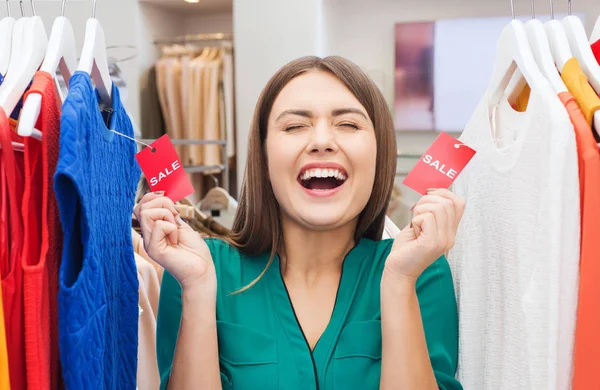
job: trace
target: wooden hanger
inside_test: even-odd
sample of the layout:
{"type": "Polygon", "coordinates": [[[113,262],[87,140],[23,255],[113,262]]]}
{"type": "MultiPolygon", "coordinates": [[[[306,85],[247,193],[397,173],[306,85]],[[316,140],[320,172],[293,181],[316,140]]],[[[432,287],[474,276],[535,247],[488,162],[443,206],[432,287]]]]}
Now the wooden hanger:
{"type": "Polygon", "coordinates": [[[218,180],[213,174],[211,176],[215,184],[215,187],[211,188],[207,193],[200,203],[200,208],[202,211],[225,210],[228,208],[229,200],[230,196],[226,190],[219,186],[218,180]]]}
{"type": "Polygon", "coordinates": [[[190,221],[190,225],[197,230],[196,227],[200,225],[207,229],[214,235],[223,236],[228,236],[231,232],[230,230],[224,227],[213,219],[212,217],[208,216],[191,203],[188,199],[182,199],[178,203],[188,206],[193,207],[194,211],[194,218],[190,221]]]}

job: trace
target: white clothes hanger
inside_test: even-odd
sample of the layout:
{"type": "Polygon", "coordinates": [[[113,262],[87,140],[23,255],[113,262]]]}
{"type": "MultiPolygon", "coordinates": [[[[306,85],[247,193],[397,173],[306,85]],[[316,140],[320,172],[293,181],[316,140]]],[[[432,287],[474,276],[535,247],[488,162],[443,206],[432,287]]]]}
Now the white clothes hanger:
{"type": "Polygon", "coordinates": [[[522,22],[515,19],[514,6],[514,1],[511,0],[511,7],[513,19],[504,29],[498,42],[495,63],[492,77],[487,90],[491,105],[497,105],[503,97],[516,70],[518,69],[531,89],[543,93],[554,94],[552,88],[548,81],[541,72],[536,62],[531,50],[524,25],[522,22]]]}
{"type": "Polygon", "coordinates": [[[47,49],[47,35],[41,18],[37,16],[33,16],[27,20],[23,33],[23,48],[20,54],[23,60],[15,61],[11,61],[7,75],[2,85],[0,85],[0,105],[8,116],[13,111],[24,93],[43,60],[47,49]],[[17,62],[19,63],[14,69],[12,65],[17,62]]]}
{"type": "MultiPolygon", "coordinates": [[[[591,49],[584,26],[580,18],[571,14],[571,0],[568,0],[568,12],[569,16],[565,17],[562,21],[570,46],[575,58],[577,59],[590,84],[596,93],[600,93],[600,66],[596,60],[591,49]]],[[[593,121],[595,130],[600,132],[600,110],[595,112],[593,121]]]]}
{"type": "Polygon", "coordinates": [[[5,17],[0,20],[0,74],[4,77],[7,73],[11,56],[11,52],[13,31],[15,23],[15,19],[11,16],[11,12],[9,0],[6,0],[7,12],[8,17],[5,17]]]}
{"type": "Polygon", "coordinates": [[[100,97],[103,103],[108,106],[112,106],[112,83],[109,70],[106,50],[105,37],[103,29],[99,21],[95,19],[96,9],[96,0],[94,0],[93,16],[86,22],[86,28],[85,39],[81,54],[78,70],[88,73],[94,81],[100,97]]]}
{"type": "Polygon", "coordinates": [[[21,17],[15,22],[12,35],[12,39],[10,59],[9,66],[5,74],[4,73],[5,79],[9,72],[10,73],[14,73],[21,67],[21,63],[23,59],[24,31],[27,24],[29,20],[29,17],[24,16],[22,0],[19,2],[21,13],[21,17]]]}
{"type": "Polygon", "coordinates": [[[546,30],[554,62],[561,73],[566,63],[574,57],[570,47],[569,41],[567,39],[565,30],[561,22],[555,19],[554,15],[553,0],[550,0],[551,21],[546,22],[544,26],[546,30]]]}
{"type": "Polygon", "coordinates": [[[596,22],[595,26],[590,37],[590,43],[592,43],[592,44],[597,42],[600,41],[600,15],[596,22]]]}
{"type": "Polygon", "coordinates": [[[593,55],[585,29],[580,18],[571,14],[571,0],[568,0],[569,6],[569,15],[562,20],[562,23],[565,29],[567,38],[574,56],[579,62],[591,85],[595,91],[600,93],[600,66],[593,55]]]}
{"type": "MultiPolygon", "coordinates": [[[[58,66],[68,86],[69,79],[76,69],[77,65],[76,49],[73,29],[69,20],[64,17],[64,9],[66,0],[63,0],[61,16],[57,17],[54,23],[48,44],[46,55],[39,69],[54,76],[58,66]]],[[[18,134],[22,136],[31,136],[34,131],[37,135],[41,136],[38,130],[34,129],[40,114],[42,103],[42,95],[38,93],[30,93],[25,101],[20,115],[18,127],[18,134]]]]}
{"type": "Polygon", "coordinates": [[[525,27],[530,46],[534,57],[538,66],[542,73],[552,86],[556,94],[569,91],[559,74],[554,61],[547,33],[543,23],[536,19],[535,10],[535,0],[531,0],[532,8],[532,20],[525,23],[525,27]]]}

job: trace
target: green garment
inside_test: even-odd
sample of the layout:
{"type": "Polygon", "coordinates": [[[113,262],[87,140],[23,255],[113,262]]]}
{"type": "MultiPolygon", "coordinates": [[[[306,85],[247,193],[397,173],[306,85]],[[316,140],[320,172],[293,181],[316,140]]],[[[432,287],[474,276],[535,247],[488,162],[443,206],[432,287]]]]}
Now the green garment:
{"type": "MultiPolygon", "coordinates": [[[[249,290],[238,295],[229,294],[252,282],[265,268],[269,254],[253,257],[245,256],[225,242],[215,239],[207,239],[216,269],[218,283],[217,302],[217,324],[222,386],[228,390],[311,390],[360,390],[379,389],[382,351],[380,296],[380,283],[385,261],[394,240],[374,241],[363,239],[349,253],[345,259],[336,301],[330,322],[311,353],[302,331],[299,326],[280,271],[279,257],[275,257],[274,261],[262,279],[249,290]]],[[[441,389],[463,389],[454,376],[457,368],[458,348],[458,315],[450,268],[446,258],[442,257],[429,267],[418,280],[417,290],[429,353],[438,384],[441,389]]],[[[157,328],[157,342],[158,362],[161,379],[161,389],[165,388],[170,375],[181,317],[181,288],[177,281],[165,271],[161,289],[157,328]]]]}

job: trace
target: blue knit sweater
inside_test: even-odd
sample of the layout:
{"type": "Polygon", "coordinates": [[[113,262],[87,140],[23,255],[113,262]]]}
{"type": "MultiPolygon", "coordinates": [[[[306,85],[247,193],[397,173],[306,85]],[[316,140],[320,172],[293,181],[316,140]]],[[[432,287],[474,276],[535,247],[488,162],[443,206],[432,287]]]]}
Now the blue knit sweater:
{"type": "MultiPolygon", "coordinates": [[[[134,143],[109,131],[99,107],[98,96],[91,83],[89,75],[77,71],[70,80],[69,92],[62,109],[59,159],[55,179],[55,186],[64,236],[64,245],[60,275],[59,300],[59,345],[63,375],[67,389],[80,390],[111,389],[136,390],[138,318],[138,282],[131,235],[131,218],[140,171],[135,159],[136,147],[134,143]]],[[[113,102],[109,128],[133,137],[132,124],[121,103],[118,89],[113,86],[112,95],[113,102]]]]}

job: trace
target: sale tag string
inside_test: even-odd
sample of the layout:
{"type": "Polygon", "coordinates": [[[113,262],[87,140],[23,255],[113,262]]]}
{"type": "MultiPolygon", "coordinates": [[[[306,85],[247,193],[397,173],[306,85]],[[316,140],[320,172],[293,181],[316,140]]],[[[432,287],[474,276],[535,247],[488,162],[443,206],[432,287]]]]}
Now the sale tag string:
{"type": "Polygon", "coordinates": [[[111,129],[110,131],[120,136],[128,139],[135,142],[143,145],[150,148],[153,153],[156,152],[156,149],[150,145],[134,138],[118,132],[115,130],[111,129]]]}

